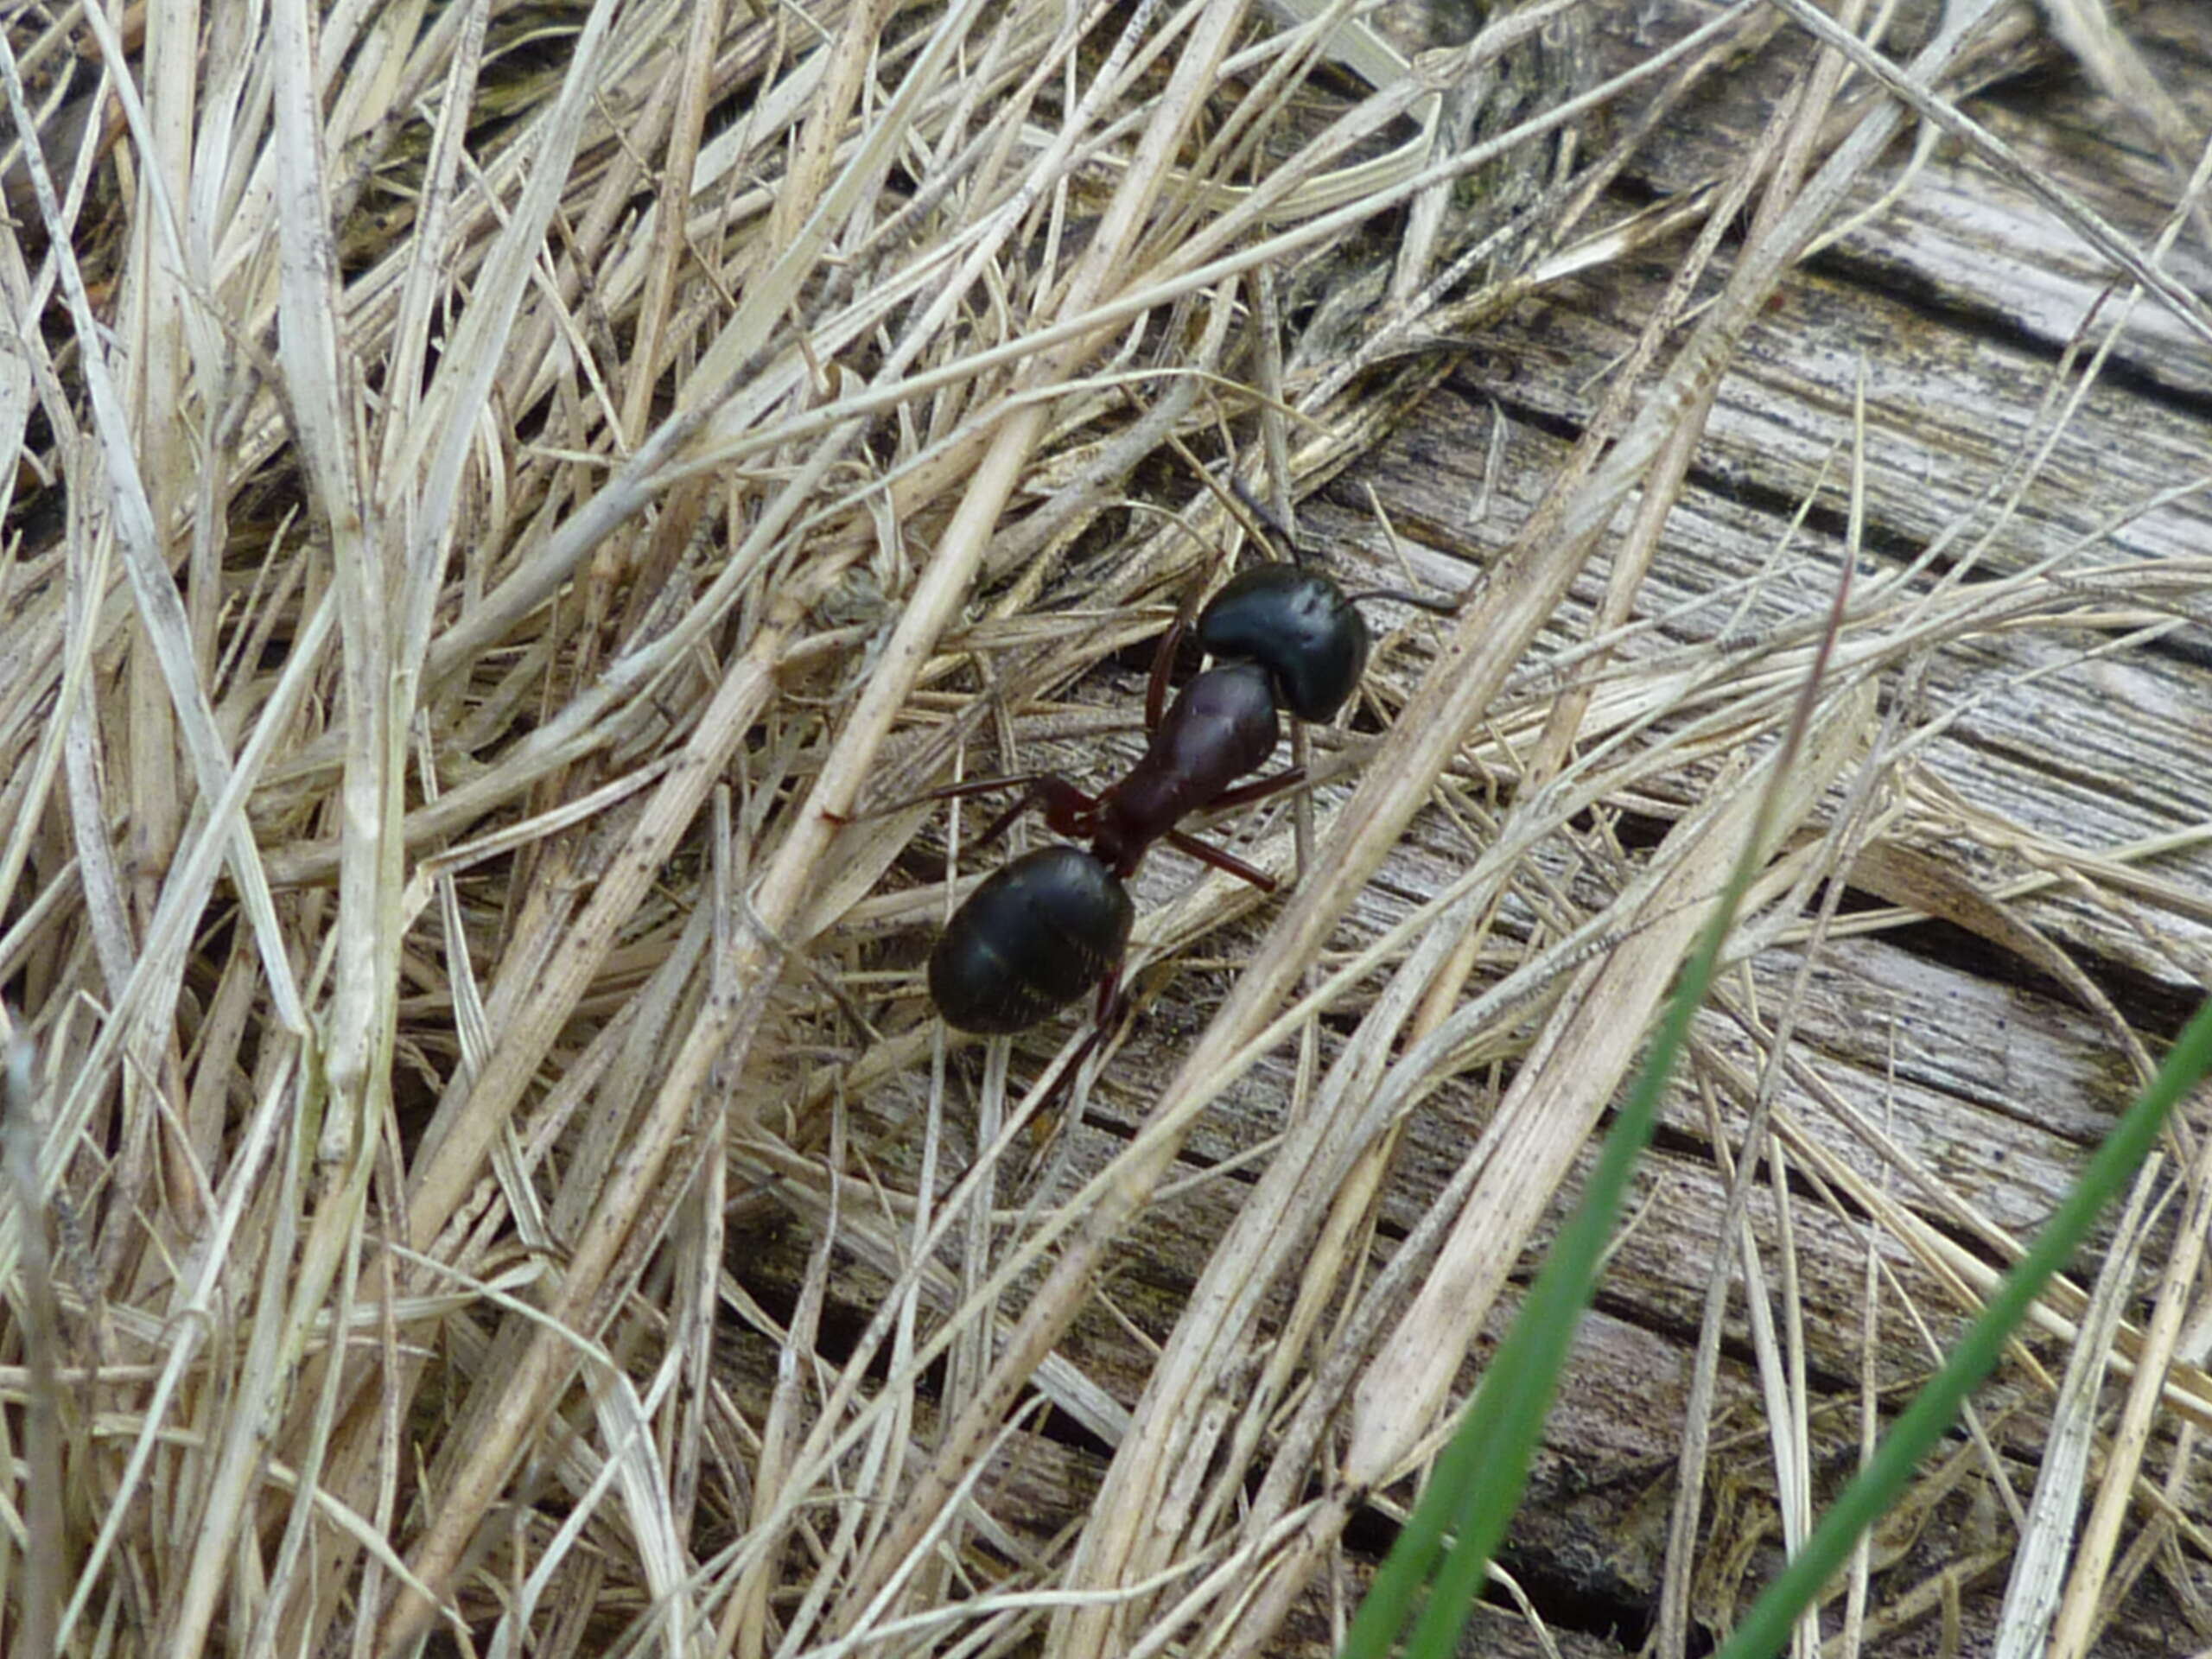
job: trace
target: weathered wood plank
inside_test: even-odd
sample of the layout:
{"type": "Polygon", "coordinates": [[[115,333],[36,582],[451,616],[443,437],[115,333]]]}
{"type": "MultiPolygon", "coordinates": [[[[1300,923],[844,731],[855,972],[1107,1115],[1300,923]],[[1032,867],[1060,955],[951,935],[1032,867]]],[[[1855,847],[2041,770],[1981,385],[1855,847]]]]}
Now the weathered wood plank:
{"type": "MultiPolygon", "coordinates": [[[[1897,788],[1904,809],[1889,832],[1987,895],[2073,853],[2103,855],[2149,837],[2200,838],[2157,856],[2135,886],[2101,868],[2012,903],[2012,912],[2070,952],[2128,1023],[2154,1041],[2171,1031],[2212,965],[2212,665],[2204,575],[2212,520],[2212,351],[2151,304],[2139,307],[2097,381],[2082,388],[2067,343],[2111,314],[2109,267],[1987,162],[1939,145],[1892,207],[1784,288],[1726,380],[1619,658],[1632,674],[1769,671],[1823,611],[1845,556],[1854,398],[1865,375],[1865,531],[1853,581],[1865,606],[1847,645],[1880,668],[1905,732],[1924,734],[1897,788]],[[1925,627],[1955,587],[2009,582],[2046,563],[2000,630],[1983,618],[1925,627]],[[2163,621],[2166,632],[2110,650],[2129,630],[2163,621]]],[[[1837,1103],[1789,1081],[1779,1102],[1829,1154],[1940,1229],[1965,1234],[1839,1113],[1881,1127],[1912,1167],[1996,1227],[2024,1235],[2047,1215],[2135,1086],[2109,1020],[2005,947],[1947,924],[1827,941],[1795,1004],[1791,1055],[1837,1103]]],[[[1585,1331],[1510,1555],[1574,1653],[1620,1652],[1654,1601],[1690,1361],[1726,1198],[1704,1100],[1680,1089],[1641,1182],[1646,1207],[1621,1243],[1585,1331]]],[[[1550,293],[1497,324],[1403,429],[1303,512],[1302,528],[1357,584],[1465,588],[1517,530],[1674,268],[1665,246],[1550,293]]],[[[1768,1189],[1753,1194],[1750,1224],[1771,1276],[1786,1224],[1802,1312],[1822,1491],[1832,1491],[1855,1458],[1862,1362],[1893,1404],[1961,1320],[1955,1298],[1900,1245],[1799,1183],[1785,1222],[1768,1189]],[[1865,1305],[1869,1248],[1886,1274],[1878,1309],[1865,1305]]],[[[1279,1052],[1230,1090],[1186,1141],[1175,1192],[1128,1230],[1095,1306],[1058,1351],[1124,1407],[1136,1404],[1153,1360],[1296,1099],[1294,1059],[1279,1052]]],[[[2047,1431],[2044,1396],[2008,1376],[1986,1414],[1997,1469],[1967,1460],[1883,1539],[1877,1605],[1898,1613],[1875,1652],[1932,1652],[1941,1638],[1912,1598],[1955,1561],[1974,1566],[1955,1599],[1965,1651],[1987,1650],[2012,1530],[1993,1482],[2026,1492],[2047,1431]]],[[[2155,238],[2180,185],[2100,94],[2063,67],[1973,105],[1978,119],[2139,242],[2155,238]]],[[[1751,1329],[1738,1290],[1726,1318],[1699,1609],[1717,1622],[1772,1568],[1778,1541],[1751,1329]]],[[[1068,1137],[1061,1193],[1125,1147],[1266,918],[1211,934],[1109,1069],[1068,1137]]],[[[1739,155],[1804,54],[1788,41],[1681,113],[1637,165],[1624,197],[1683,190],[1739,155]]],[[[1378,1262],[1419,1223],[1485,1124],[1510,1060],[1440,1089],[1410,1117],[1378,1209],[1378,1262]]],[[[1603,569],[1578,588],[1492,715],[1499,741],[1466,756],[1470,777],[1509,791],[1560,686],[1548,659],[1581,643],[1603,569]]],[[[1478,981],[1495,981],[1541,932],[1539,876],[1595,910],[1618,877],[1594,824],[1539,852],[1506,904],[1478,981]]],[[[1421,821],[1350,914],[1337,944],[1370,938],[1467,868],[1477,849],[1441,811],[1421,821]]],[[[2198,131],[2212,123],[2212,36],[2199,5],[2152,6],[2128,26],[2198,131]]],[[[1103,1465],[1098,1447],[1067,1436],[1052,1479],[1002,1488],[1006,1510],[1042,1536],[1071,1516],[1103,1465]]],[[[2155,1574],[2140,1581],[2097,1651],[2148,1655],[2206,1642],[2155,1574]]],[[[1713,781],[1707,756],[1606,804],[1644,845],[1713,781]]],[[[1765,951],[1726,988],[1770,1018],[1789,1001],[1803,946],[1765,951]]],[[[1429,651],[1420,622],[1388,639],[1370,677],[1375,712],[1386,718],[1429,651]]],[[[1604,48],[1618,65],[1688,22],[1689,8],[1619,8],[1604,48]]],[[[887,1095],[871,1103],[877,1167],[913,1179],[912,1135],[887,1095]]],[[[1039,752],[1092,778],[1135,756],[1132,733],[1039,752]]],[[[1708,1053],[1752,1073],[1763,1052],[1717,1010],[1700,1024],[1708,1053]]],[[[1190,884],[1190,865],[1163,854],[1135,884],[1147,914],[1190,884]]],[[[1084,690],[1101,709],[1133,709],[1141,677],[1126,664],[1084,690]]],[[[799,1255],[779,1245],[754,1259],[765,1282],[795,1283],[799,1255]]],[[[2169,268],[2202,288],[2212,265],[2186,237],[2169,268]]],[[[1066,1033],[1055,1027],[1017,1044],[1025,1077],[1066,1033]]],[[[1743,1103],[1715,1091],[1719,1134],[1741,1135],[1743,1103]]],[[[1633,711],[1599,700],[1586,742],[1633,711]]],[[[1471,1387],[1503,1314],[1461,1375],[1471,1387]]]]}

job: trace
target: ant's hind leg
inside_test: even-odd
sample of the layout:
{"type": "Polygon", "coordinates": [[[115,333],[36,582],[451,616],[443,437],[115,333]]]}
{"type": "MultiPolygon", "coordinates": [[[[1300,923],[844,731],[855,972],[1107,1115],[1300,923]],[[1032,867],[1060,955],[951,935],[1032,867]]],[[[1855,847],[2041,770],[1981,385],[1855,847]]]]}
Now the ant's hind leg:
{"type": "Polygon", "coordinates": [[[1103,1044],[1109,1039],[1129,1013],[1129,1004],[1121,985],[1120,964],[1116,963],[1101,983],[1093,1025],[1052,1078],[1047,1092],[1037,1106],[1034,1122],[1039,1125],[1047,1123],[1071,1090],[1083,1067],[1103,1044]]]}
{"type": "Polygon", "coordinates": [[[1122,982],[1122,963],[1118,959],[1109,970],[1099,988],[1094,1021],[1096,1033],[1101,1037],[1116,1028],[1131,1013],[1131,1005],[1122,982]]]}
{"type": "Polygon", "coordinates": [[[988,826],[975,845],[986,846],[999,839],[1024,812],[1033,807],[1042,808],[1047,824],[1057,834],[1081,839],[1090,834],[1090,822],[1098,805],[1096,798],[1053,773],[1032,775],[1023,793],[988,826]]]}
{"type": "Polygon", "coordinates": [[[1042,808],[1052,828],[1063,836],[1085,833],[1080,827],[1071,828],[1096,809],[1096,799],[1054,773],[1033,772],[989,777],[944,785],[891,806],[874,809],[864,816],[874,817],[917,804],[1014,789],[1020,791],[1010,805],[992,821],[974,845],[987,846],[1000,838],[1022,814],[1033,807],[1042,808]]]}
{"type": "Polygon", "coordinates": [[[872,808],[863,816],[872,817],[887,815],[915,805],[1013,789],[1024,791],[1024,798],[1047,773],[1028,772],[971,779],[936,787],[914,796],[872,808]]]}

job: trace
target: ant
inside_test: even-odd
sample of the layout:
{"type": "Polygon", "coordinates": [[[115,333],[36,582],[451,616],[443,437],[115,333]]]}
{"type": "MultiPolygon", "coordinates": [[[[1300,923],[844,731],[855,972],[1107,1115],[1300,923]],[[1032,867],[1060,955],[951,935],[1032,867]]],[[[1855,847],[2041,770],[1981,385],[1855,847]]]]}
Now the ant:
{"type": "Polygon", "coordinates": [[[1147,751],[1126,776],[1093,796],[1053,772],[1027,773],[955,785],[933,793],[938,799],[1020,785],[1023,794],[982,833],[986,845],[1034,806],[1055,833],[1090,845],[1052,844],[1021,855],[987,879],[956,912],[930,957],[931,996],[949,1024],[976,1035],[1020,1031],[1098,987],[1098,1027],[1111,1026],[1120,1003],[1119,969],[1135,916],[1124,884],[1159,840],[1271,893],[1276,884],[1267,874],[1175,827],[1191,813],[1254,803],[1301,782],[1302,766],[1239,785],[1274,752],[1281,710],[1308,724],[1329,721],[1358,686],[1370,651],[1370,634],[1356,606],[1365,600],[1391,598],[1447,614],[1455,606],[1388,589],[1349,597],[1331,577],[1294,563],[1269,563],[1235,575],[1197,616],[1198,639],[1214,660],[1166,707],[1168,677],[1186,619],[1179,615],[1156,652],[1146,699],[1147,751]]]}

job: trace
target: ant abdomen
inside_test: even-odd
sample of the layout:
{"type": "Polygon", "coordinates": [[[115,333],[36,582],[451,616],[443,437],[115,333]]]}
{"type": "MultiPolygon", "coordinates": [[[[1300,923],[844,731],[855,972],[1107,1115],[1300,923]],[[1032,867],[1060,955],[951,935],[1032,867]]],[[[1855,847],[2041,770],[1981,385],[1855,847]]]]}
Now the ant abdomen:
{"type": "Polygon", "coordinates": [[[1100,986],[1119,965],[1131,930],[1135,908],[1120,880],[1094,855],[1073,845],[1056,844],[1033,850],[993,874],[959,907],[931,954],[927,974],[931,995],[948,1024],[975,1035],[999,1035],[1022,1030],[1100,986]]]}

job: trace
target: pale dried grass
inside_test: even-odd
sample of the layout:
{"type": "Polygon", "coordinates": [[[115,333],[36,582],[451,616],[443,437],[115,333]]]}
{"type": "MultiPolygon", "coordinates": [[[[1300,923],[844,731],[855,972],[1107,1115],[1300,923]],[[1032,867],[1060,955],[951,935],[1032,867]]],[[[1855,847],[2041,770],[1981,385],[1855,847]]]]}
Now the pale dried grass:
{"type": "MultiPolygon", "coordinates": [[[[1371,691],[1396,716],[1350,802],[1321,811],[1304,881],[1126,1149],[1102,1169],[1019,1178],[1022,1102],[995,1052],[972,1135],[948,1129],[944,1055],[912,969],[948,893],[893,873],[929,814],[864,815],[938,780],[963,744],[995,767],[1033,740],[1091,731],[1054,699],[1109,653],[1154,635],[1190,574],[1238,532],[1189,460],[1303,492],[1363,451],[1434,372],[1415,350],[1681,222],[1582,223],[1630,144],[1562,172],[1556,136],[1626,89],[1561,85],[1465,137],[1438,95],[1559,51],[1572,0],[1530,7],[1420,73],[1342,7],[1262,29],[1230,2],[1078,14],[1063,8],[370,7],[188,10],[154,0],[120,37],[96,9],[18,18],[0,74],[46,165],[12,172],[0,278],[24,349],[0,353],[0,432],[26,459],[0,490],[67,512],[6,549],[0,685],[0,966],[37,1059],[20,1086],[3,1264],[22,1296],[10,1397],[27,1398],[29,1555],[9,1554],[20,1651],[387,1650],[441,1613],[491,1651],[1005,1652],[1046,1632],[1061,1654],[1261,1648],[1370,1492],[1424,1460],[1468,1344],[1616,1083],[1745,825],[1740,806],[1827,623],[1817,611],[1729,656],[1618,654],[1711,395],[1745,326],[1900,124],[1894,103],[1839,105],[1833,60],[1737,171],[1694,199],[1681,283],[1550,495],[1417,672],[1395,652],[1371,691]],[[1155,1199],[1192,1124],[1253,1057],[1381,969],[1384,988],[1294,1113],[1133,1414],[1056,1348],[1122,1231],[1155,1199]],[[1727,779],[1604,908],[1560,906],[1549,942],[1504,976],[1477,972],[1512,873],[1578,813],[1676,777],[1727,779]],[[1358,1278],[1397,1123],[1444,1077],[1512,1053],[1519,1078],[1432,1221],[1374,1284],[1358,1278]],[[1121,1451],[1080,1534],[1039,1557],[976,1497],[979,1480],[1047,1402],[1121,1451]],[[1344,906],[1424,803],[1469,815],[1501,779],[1514,791],[1461,878],[1349,962],[1316,969],[1344,906]],[[1552,654],[1561,696],[1486,711],[1635,491],[1590,637],[1552,654]],[[777,1212],[811,1240],[804,1288],[779,1319],[728,1253],[728,1217],[777,1212]],[[1276,282],[1312,293],[1373,278],[1325,342],[1275,361],[1276,282]],[[819,1325],[854,1262],[888,1282],[877,1317],[831,1361],[819,1325]],[[786,1359],[764,1396],[718,1369],[717,1320],[772,1335],[786,1359]],[[1757,204],[1725,291],[1675,343],[1724,229],[1757,204]],[[1360,227],[1410,201],[1395,264],[1357,264],[1360,227]],[[1289,1285],[1292,1312],[1262,1362],[1249,1348],[1262,1299],[1289,1285]],[[1346,108],[1309,79],[1333,60],[1373,89],[1346,108]],[[887,1122],[911,1142],[893,1167],[867,1142],[887,1122]]],[[[2066,608],[2033,571],[1972,589],[1856,593],[1745,950],[1791,931],[1819,884],[1916,810],[1890,783],[1916,737],[1876,721],[1874,683],[1946,640],[2066,608]]],[[[1135,965],[1211,935],[1253,902],[1218,877],[1146,911],[1135,965]]],[[[1774,1132],[1950,1274],[1984,1272],[1951,1241],[1802,1139],[1778,1106],[1774,1132]]],[[[1685,87],[1773,20],[1742,4],[1638,75],[1685,87]]],[[[1923,79],[1986,41],[1969,7],[1923,79]]],[[[1290,830],[1246,849],[1287,874],[1290,830]]]]}

